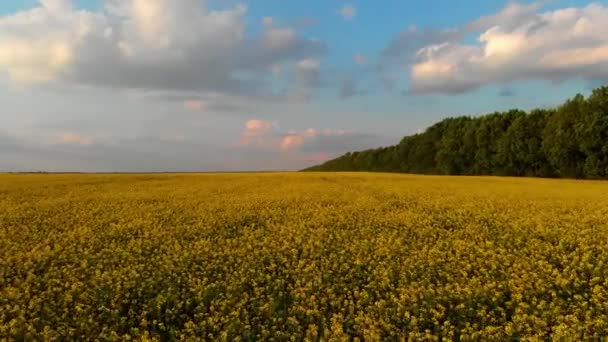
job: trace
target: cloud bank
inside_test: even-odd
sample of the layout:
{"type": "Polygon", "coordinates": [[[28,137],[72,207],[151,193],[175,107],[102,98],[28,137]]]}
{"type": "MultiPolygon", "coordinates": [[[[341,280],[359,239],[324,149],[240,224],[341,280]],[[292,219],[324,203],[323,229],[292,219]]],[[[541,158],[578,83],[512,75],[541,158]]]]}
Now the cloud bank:
{"type": "Polygon", "coordinates": [[[580,8],[567,8],[541,12],[538,4],[525,5],[511,3],[499,13],[476,20],[463,27],[454,29],[421,31],[415,28],[410,28],[393,41],[384,51],[385,56],[408,58],[410,74],[409,94],[442,93],[452,94],[465,92],[490,84],[503,84],[514,81],[535,79],[557,82],[575,78],[593,79],[608,79],[608,6],[596,3],[580,8]],[[464,43],[465,35],[477,32],[477,43],[464,43]]]}
{"type": "Polygon", "coordinates": [[[94,12],[76,9],[69,0],[42,0],[37,7],[0,18],[0,70],[4,70],[14,82],[25,83],[56,82],[89,86],[161,91],[194,91],[202,93],[215,92],[230,94],[245,94],[271,92],[268,80],[272,75],[269,70],[278,65],[302,63],[324,53],[325,45],[320,41],[302,37],[292,28],[275,26],[271,18],[265,18],[260,32],[256,35],[246,35],[245,15],[248,8],[239,6],[223,10],[212,10],[197,0],[106,0],[103,11],[94,12]]]}

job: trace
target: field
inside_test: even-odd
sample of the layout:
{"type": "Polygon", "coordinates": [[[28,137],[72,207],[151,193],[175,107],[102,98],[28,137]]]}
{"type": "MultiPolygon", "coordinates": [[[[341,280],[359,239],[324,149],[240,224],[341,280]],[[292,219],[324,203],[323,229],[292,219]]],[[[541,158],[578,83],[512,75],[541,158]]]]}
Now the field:
{"type": "Polygon", "coordinates": [[[608,186],[607,182],[480,177],[445,177],[352,173],[271,173],[267,174],[99,175],[0,175],[0,339],[34,340],[115,339],[312,340],[339,340],[353,336],[368,340],[536,339],[579,340],[608,335],[608,186]]]}

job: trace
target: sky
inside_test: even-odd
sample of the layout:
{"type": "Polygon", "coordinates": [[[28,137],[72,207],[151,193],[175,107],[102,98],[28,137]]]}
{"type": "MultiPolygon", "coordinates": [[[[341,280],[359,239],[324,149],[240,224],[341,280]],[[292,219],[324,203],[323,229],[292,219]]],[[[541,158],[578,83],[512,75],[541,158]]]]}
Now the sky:
{"type": "Polygon", "coordinates": [[[527,109],[556,106],[577,93],[587,94],[608,79],[608,3],[577,0],[513,1],[473,0],[384,1],[294,0],[6,0],[0,4],[0,171],[23,171],[138,172],[295,170],[317,164],[346,152],[395,144],[405,135],[415,134],[443,118],[462,115],[477,115],[514,108],[527,109]]]}

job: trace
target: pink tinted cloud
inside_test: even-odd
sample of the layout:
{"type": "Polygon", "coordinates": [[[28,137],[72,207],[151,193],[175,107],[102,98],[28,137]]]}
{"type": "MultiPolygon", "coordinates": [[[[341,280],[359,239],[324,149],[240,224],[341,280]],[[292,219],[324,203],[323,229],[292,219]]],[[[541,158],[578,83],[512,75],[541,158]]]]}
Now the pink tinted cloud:
{"type": "Polygon", "coordinates": [[[351,20],[355,18],[357,14],[357,10],[353,5],[349,4],[347,4],[338,10],[338,14],[347,20],[351,20]]]}
{"type": "Polygon", "coordinates": [[[282,138],[280,142],[280,149],[283,150],[289,150],[299,146],[303,144],[305,140],[305,137],[301,135],[295,134],[291,135],[288,135],[282,138]]]}
{"type": "Polygon", "coordinates": [[[272,128],[275,125],[271,122],[260,120],[254,119],[246,122],[245,127],[247,132],[252,132],[256,133],[265,132],[272,128]]]}
{"type": "MultiPolygon", "coordinates": [[[[283,151],[293,151],[297,150],[303,145],[314,140],[322,137],[337,136],[342,136],[354,133],[352,130],[338,130],[328,129],[318,130],[313,128],[309,128],[304,130],[291,130],[283,133],[279,130],[279,126],[276,122],[272,122],[261,120],[253,119],[246,122],[244,130],[242,131],[239,146],[248,146],[259,147],[283,151]]],[[[318,153],[306,158],[313,158],[309,161],[320,161],[329,159],[328,153],[318,153]]]]}
{"type": "Polygon", "coordinates": [[[310,128],[300,132],[296,131],[291,131],[280,140],[279,146],[281,150],[290,150],[296,148],[300,146],[308,140],[312,139],[318,136],[318,131],[312,128],[310,128]]]}
{"type": "Polygon", "coordinates": [[[245,123],[245,127],[241,134],[240,145],[243,146],[266,146],[271,144],[271,130],[278,127],[277,123],[261,120],[253,119],[249,120],[245,123]]]}
{"type": "Polygon", "coordinates": [[[185,100],[183,104],[184,108],[188,110],[194,111],[206,109],[208,106],[206,102],[202,100],[185,100]]]}
{"type": "Polygon", "coordinates": [[[59,145],[74,145],[87,146],[92,144],[93,142],[91,138],[78,134],[69,132],[63,134],[58,138],[53,141],[52,144],[59,145]]]}
{"type": "Polygon", "coordinates": [[[326,129],[321,131],[311,128],[305,130],[300,132],[296,131],[291,131],[281,139],[281,141],[279,145],[281,150],[290,150],[296,148],[300,146],[306,142],[312,140],[321,136],[342,136],[354,133],[354,131],[350,130],[338,130],[326,129]]]}
{"type": "Polygon", "coordinates": [[[359,65],[362,65],[366,64],[367,60],[365,56],[359,53],[358,53],[353,56],[353,58],[354,62],[359,65]]]}

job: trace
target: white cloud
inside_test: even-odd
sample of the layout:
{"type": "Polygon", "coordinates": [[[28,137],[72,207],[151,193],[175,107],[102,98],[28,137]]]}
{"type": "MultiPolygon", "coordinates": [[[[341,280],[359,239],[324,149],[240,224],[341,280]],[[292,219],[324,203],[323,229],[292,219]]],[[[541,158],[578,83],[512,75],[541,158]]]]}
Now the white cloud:
{"type": "Polygon", "coordinates": [[[163,12],[163,5],[161,2],[145,0],[132,0],[131,16],[139,34],[146,44],[157,45],[160,47],[167,47],[170,43],[168,21],[163,12]]]}
{"type": "Polygon", "coordinates": [[[437,42],[423,47],[416,52],[416,60],[411,66],[411,76],[410,93],[426,93],[431,92],[454,93],[470,90],[487,84],[502,83],[526,79],[538,79],[558,81],[579,77],[589,79],[608,78],[608,7],[601,4],[593,4],[580,8],[568,8],[537,13],[538,5],[521,5],[512,3],[497,15],[485,17],[468,25],[468,28],[484,30],[478,34],[478,44],[467,44],[456,41],[437,42]]]}
{"type": "Polygon", "coordinates": [[[425,46],[449,42],[454,42],[463,37],[463,29],[459,28],[437,29],[421,29],[413,25],[398,34],[382,52],[382,56],[386,58],[400,58],[406,55],[415,53],[416,51],[425,46]]]}
{"type": "Polygon", "coordinates": [[[354,6],[350,4],[347,4],[338,10],[338,14],[347,20],[351,20],[355,18],[357,14],[357,10],[354,6]]]}
{"type": "Polygon", "coordinates": [[[537,12],[541,7],[541,2],[533,2],[529,4],[519,4],[521,3],[511,1],[499,12],[493,15],[484,16],[472,22],[467,25],[468,29],[474,31],[483,31],[495,26],[498,22],[505,29],[510,30],[537,18],[537,12]]]}
{"type": "Polygon", "coordinates": [[[104,18],[94,13],[74,11],[68,0],[43,0],[39,7],[31,10],[0,18],[0,70],[4,69],[12,79],[25,83],[47,81],[53,79],[73,62],[77,45],[89,34],[104,24],[104,18]]]}
{"type": "Polygon", "coordinates": [[[271,93],[271,89],[266,87],[264,79],[273,66],[315,57],[324,52],[325,46],[320,41],[304,38],[290,27],[277,27],[271,18],[265,18],[262,32],[256,36],[246,35],[245,16],[247,8],[243,6],[220,10],[210,10],[198,0],[107,0],[103,11],[93,12],[74,8],[69,0],[44,0],[36,7],[6,16],[0,16],[0,72],[4,71],[16,82],[57,82],[107,87],[147,90],[217,92],[232,94],[271,93]]]}
{"type": "Polygon", "coordinates": [[[54,13],[59,13],[64,12],[69,9],[71,8],[71,1],[69,0],[40,0],[41,5],[49,10],[49,12],[54,13]]]}

